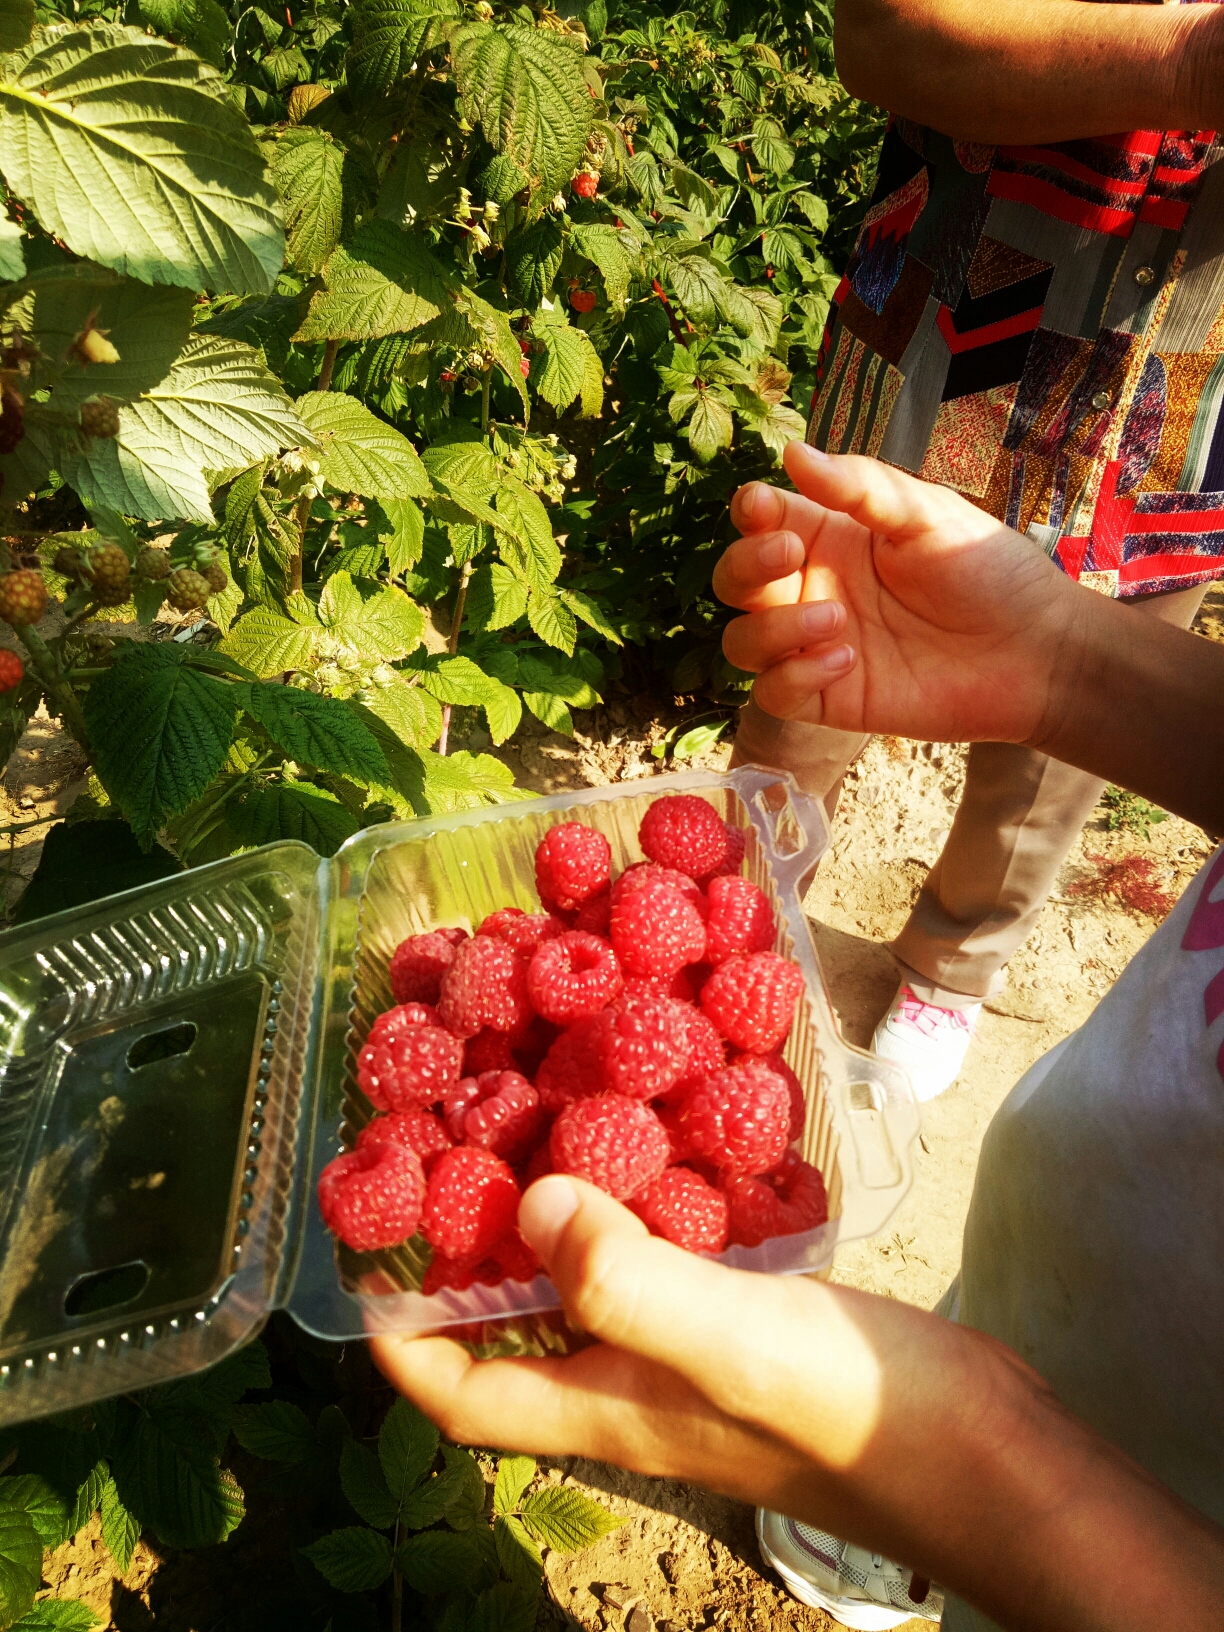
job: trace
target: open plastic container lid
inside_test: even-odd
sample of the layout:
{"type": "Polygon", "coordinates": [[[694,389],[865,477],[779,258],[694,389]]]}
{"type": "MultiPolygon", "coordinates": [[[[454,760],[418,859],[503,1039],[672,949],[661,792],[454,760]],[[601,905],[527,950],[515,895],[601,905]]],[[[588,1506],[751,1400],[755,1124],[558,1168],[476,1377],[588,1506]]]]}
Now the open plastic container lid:
{"type": "Polygon", "coordinates": [[[878,1232],[909,1187],[919,1111],[903,1071],[841,1042],[799,896],[829,839],[823,809],[779,773],[746,766],[727,775],[690,773],[362,831],[325,862],[300,842],[277,843],[0,934],[0,1425],[198,1372],[255,1336],[273,1309],[285,1308],[306,1331],[332,1339],[459,1328],[479,1353],[538,1353],[567,1346],[555,1291],[547,1278],[424,1295],[418,1290],[430,1251],[419,1239],[388,1252],[359,1256],[332,1239],[314,1202],[318,1174],[373,1114],[355,1083],[353,1063],[375,1015],[392,1003],[386,972],[393,949],[406,935],[448,923],[470,927],[502,905],[536,910],[533,852],[547,827],[575,818],[601,829],[612,844],[614,872],[641,858],[636,832],[648,804],[669,793],[697,793],[746,834],[744,872],[771,896],[778,924],[777,949],[803,967],[807,988],[784,1052],[803,1085],[808,1110],[799,1152],[824,1173],[830,1220],[815,1230],[724,1253],[723,1262],[771,1273],[808,1273],[828,1267],[837,1243],[878,1232]]]}

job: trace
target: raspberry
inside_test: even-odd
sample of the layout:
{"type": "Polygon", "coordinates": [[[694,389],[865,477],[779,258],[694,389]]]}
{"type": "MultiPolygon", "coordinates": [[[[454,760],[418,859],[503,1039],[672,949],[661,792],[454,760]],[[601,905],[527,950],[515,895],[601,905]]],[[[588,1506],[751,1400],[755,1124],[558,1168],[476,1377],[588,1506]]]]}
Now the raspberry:
{"type": "Polygon", "coordinates": [[[137,573],[151,580],[159,581],[167,577],[172,570],[167,551],[147,544],[138,552],[135,563],[135,569],[137,573]]]}
{"type": "Polygon", "coordinates": [[[382,1040],[367,1042],[357,1056],[357,1085],[378,1110],[403,1110],[414,1104],[427,1106],[440,1100],[447,1089],[458,1081],[463,1057],[462,1043],[443,1028],[431,1025],[418,1025],[405,1028],[382,1040]]]}
{"type": "Polygon", "coordinates": [[[86,573],[100,597],[105,594],[122,591],[125,599],[130,592],[131,564],[125,551],[118,544],[106,544],[92,548],[86,557],[86,573]]]}
{"type": "Polygon", "coordinates": [[[560,1034],[560,1028],[536,1016],[525,1029],[516,1032],[510,1039],[514,1058],[512,1064],[531,1080],[535,1075],[553,1043],[560,1034]]]}
{"type": "Polygon", "coordinates": [[[539,1258],[515,1227],[495,1248],[493,1256],[503,1270],[503,1278],[523,1282],[530,1282],[540,1273],[542,1268],[539,1258]]]}
{"type": "Polygon", "coordinates": [[[773,1071],[786,1082],[790,1096],[789,1143],[800,1138],[806,1125],[806,1099],[800,1079],[779,1053],[771,1053],[763,1056],[741,1053],[732,1057],[731,1064],[739,1065],[755,1059],[773,1071]]]}
{"type": "Polygon", "coordinates": [[[625,1200],[660,1174],[670,1161],[670,1144],[666,1132],[652,1110],[638,1100],[614,1093],[575,1101],[557,1116],[550,1139],[550,1151],[557,1171],[572,1174],[600,1187],[618,1200],[625,1200]]]}
{"type": "Polygon", "coordinates": [[[685,873],[695,879],[714,873],[726,860],[728,848],[726,825],[707,801],[695,795],[670,795],[657,800],[648,810],[639,828],[639,841],[646,856],[660,865],[685,873]]]}
{"type": "Polygon", "coordinates": [[[686,874],[671,868],[661,867],[652,862],[633,863],[621,873],[611,891],[612,903],[616,904],[629,893],[650,884],[665,884],[677,890],[696,906],[704,919],[708,912],[708,903],[700,885],[686,874]]]}
{"type": "Polygon", "coordinates": [[[24,669],[21,659],[14,653],[6,649],[0,649],[0,693],[8,692],[20,684],[24,677],[24,669]]]}
{"type": "Polygon", "coordinates": [[[599,182],[599,173],[585,170],[575,175],[571,183],[572,189],[577,196],[583,199],[591,199],[595,197],[599,182]]]}
{"type": "Polygon", "coordinates": [[[223,565],[218,561],[214,560],[201,568],[201,574],[208,584],[213,594],[218,594],[224,591],[229,585],[229,577],[223,565]]]}
{"type": "Polygon", "coordinates": [[[453,960],[456,946],[467,937],[462,930],[445,929],[411,936],[397,946],[390,963],[389,977],[392,992],[398,1003],[422,1002],[437,1004],[442,976],[453,960]]]}
{"type": "Polygon", "coordinates": [[[572,911],[607,888],[610,880],[611,852],[607,839],[595,829],[576,822],[568,822],[549,829],[537,848],[535,858],[536,882],[541,901],[564,911],[572,911]]]}
{"type": "Polygon", "coordinates": [[[581,314],[586,314],[593,310],[597,302],[597,296],[594,290],[577,289],[570,295],[570,304],[575,311],[581,314]]]}
{"type": "Polygon", "coordinates": [[[611,918],[611,893],[606,891],[588,899],[578,911],[573,922],[573,928],[579,931],[607,936],[611,918]]]}
{"type": "Polygon", "coordinates": [[[727,1197],[698,1174],[689,1169],[673,1166],[665,1169],[658,1178],[630,1199],[629,1205],[652,1232],[694,1253],[720,1254],[727,1245],[729,1214],[727,1197]]]}
{"type": "Polygon", "coordinates": [[[442,978],[438,1006],[444,1022],[458,1037],[471,1037],[485,1027],[510,1033],[526,1026],[531,1018],[526,981],[527,962],[502,940],[481,936],[465,940],[455,951],[454,958],[442,978]]]}
{"type": "Polygon", "coordinates": [[[0,575],[0,619],[16,627],[36,624],[44,615],[47,604],[47,589],[41,573],[38,569],[20,569],[0,575]]]}
{"type": "Polygon", "coordinates": [[[625,981],[625,995],[642,995],[667,997],[686,1004],[692,1004],[696,1002],[701,982],[693,980],[694,974],[703,971],[708,975],[708,965],[687,965],[669,979],[633,976],[625,981]]]}
{"type": "Polygon", "coordinates": [[[487,1071],[477,1079],[464,1079],[448,1092],[443,1101],[443,1114],[448,1134],[455,1143],[483,1147],[513,1163],[529,1152],[538,1133],[541,1116],[539,1096],[535,1087],[516,1071],[487,1071]]]}
{"type": "Polygon", "coordinates": [[[516,1063],[510,1037],[505,1033],[485,1028],[465,1042],[463,1058],[463,1076],[475,1078],[485,1072],[514,1069],[516,1063]]]}
{"type": "Polygon", "coordinates": [[[568,932],[541,944],[532,957],[527,972],[528,995],[537,1013],[555,1024],[564,1025],[596,1014],[619,994],[625,982],[612,947],[600,936],[578,932],[568,932]]]}
{"type": "Polygon", "coordinates": [[[769,900],[759,888],[746,879],[734,876],[716,876],[709,881],[709,916],[707,922],[707,956],[715,966],[735,954],[747,954],[773,950],[775,939],[774,915],[769,900]]]}
{"type": "Polygon", "coordinates": [[[414,1151],[427,1174],[437,1157],[452,1147],[452,1141],[438,1116],[419,1106],[413,1105],[401,1110],[377,1116],[359,1133],[356,1143],[357,1150],[389,1142],[414,1151]]]}
{"type": "Polygon", "coordinates": [[[747,1053],[764,1054],[775,1051],[788,1035],[804,982],[799,966],[769,951],[729,957],[716,969],[701,990],[701,1007],[725,1038],[747,1053]]]}
{"type": "Polygon", "coordinates": [[[475,931],[477,935],[490,936],[504,941],[517,951],[529,957],[546,940],[562,934],[565,926],[548,913],[528,914],[517,908],[504,908],[486,917],[475,931]]]}
{"type": "Polygon", "coordinates": [[[388,1043],[415,1026],[430,1025],[444,1029],[437,1008],[428,1004],[414,1002],[401,1004],[376,1016],[366,1040],[367,1043],[388,1043]]]}
{"type": "Polygon", "coordinates": [[[325,1224],[347,1245],[362,1253],[399,1245],[416,1233],[427,1188],[419,1157],[411,1150],[391,1141],[372,1144],[336,1158],[325,1167],[318,1182],[318,1202],[325,1224]]]}
{"type": "Polygon", "coordinates": [[[574,1100],[601,1092],[604,1087],[602,1067],[599,1019],[579,1022],[565,1031],[553,1042],[536,1073],[536,1087],[546,1114],[554,1114],[574,1100]]]}
{"type": "Polygon", "coordinates": [[[773,1237],[804,1232],[826,1222],[828,1216],[827,1195],[822,1174],[789,1149],[774,1170],[760,1177],[738,1179],[727,1188],[730,1214],[730,1241],[747,1246],[755,1246],[773,1237]]]}
{"type": "Polygon", "coordinates": [[[65,577],[70,578],[84,576],[84,562],[80,551],[72,547],[64,546],[56,550],[52,563],[53,570],[65,577]]]}
{"type": "Polygon", "coordinates": [[[442,1289],[465,1290],[476,1284],[495,1286],[506,1280],[529,1282],[541,1271],[539,1259],[516,1230],[512,1230],[484,1258],[455,1260],[436,1252],[424,1277],[421,1290],[426,1297],[442,1289]]]}
{"type": "Polygon", "coordinates": [[[790,1096],[785,1081],[758,1060],[724,1068],[690,1090],[679,1108],[678,1124],[687,1145],[722,1172],[750,1175],[763,1173],[778,1163],[789,1142],[790,1096]]]}
{"type": "Polygon", "coordinates": [[[79,423],[81,431],[87,438],[110,439],[119,435],[120,421],[117,405],[105,396],[83,402],[79,411],[79,423]]]}
{"type": "Polygon", "coordinates": [[[0,455],[10,454],[25,436],[24,415],[24,403],[22,397],[6,384],[0,391],[0,455]]]}
{"type": "Polygon", "coordinates": [[[688,1045],[688,1053],[681,1080],[669,1092],[669,1098],[676,1099],[684,1092],[725,1067],[727,1063],[725,1045],[714,1026],[700,1009],[685,1005],[680,1011],[688,1045]]]}
{"type": "Polygon", "coordinates": [[[684,1074],[689,1048],[684,1009],[680,1004],[663,997],[634,996],[603,1012],[592,1022],[593,1032],[591,1046],[604,1087],[614,1093],[645,1100],[665,1094],[684,1074]]]}
{"type": "Polygon", "coordinates": [[[742,869],[746,848],[746,830],[726,822],[727,854],[724,862],[702,881],[706,888],[713,877],[739,875],[742,869]]]}
{"type": "Polygon", "coordinates": [[[705,956],[706,940],[705,924],[697,907],[678,891],[665,884],[648,883],[623,895],[612,905],[611,943],[626,973],[668,980],[686,965],[700,961],[705,956]]]}
{"type": "Polygon", "coordinates": [[[172,571],[165,580],[167,587],[167,599],[170,605],[180,612],[187,612],[203,608],[212,592],[207,580],[200,574],[187,567],[181,567],[172,571]]]}
{"type": "Polygon", "coordinates": [[[431,1172],[421,1222],[422,1233],[435,1251],[454,1259],[484,1257],[515,1224],[520,1194],[510,1166],[488,1150],[472,1146],[460,1146],[442,1155],[431,1172]]]}

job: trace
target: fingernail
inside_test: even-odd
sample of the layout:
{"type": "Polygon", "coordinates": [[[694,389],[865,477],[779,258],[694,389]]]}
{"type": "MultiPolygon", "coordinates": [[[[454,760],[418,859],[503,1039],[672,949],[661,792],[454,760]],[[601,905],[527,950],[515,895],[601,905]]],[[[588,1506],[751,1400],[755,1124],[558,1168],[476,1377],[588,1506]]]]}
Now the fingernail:
{"type": "Polygon", "coordinates": [[[759,546],[759,562],[762,568],[767,571],[783,572],[797,568],[802,549],[795,550],[795,542],[789,535],[781,534],[768,539],[759,546]]]}
{"type": "Polygon", "coordinates": [[[841,605],[835,601],[812,602],[802,607],[800,613],[800,621],[803,632],[807,635],[813,637],[830,635],[838,625],[841,614],[841,605]]]}
{"type": "Polygon", "coordinates": [[[844,645],[820,656],[820,661],[825,670],[831,673],[840,673],[852,667],[855,661],[855,652],[853,647],[849,645],[844,645]]]}
{"type": "Polygon", "coordinates": [[[579,1196],[567,1177],[552,1175],[541,1179],[529,1188],[520,1204],[518,1220],[520,1230],[524,1238],[546,1264],[550,1261],[558,1237],[579,1206],[579,1196]]]}
{"type": "Polygon", "coordinates": [[[809,444],[798,440],[790,445],[802,457],[812,462],[819,463],[827,462],[831,457],[828,453],[809,444]]]}

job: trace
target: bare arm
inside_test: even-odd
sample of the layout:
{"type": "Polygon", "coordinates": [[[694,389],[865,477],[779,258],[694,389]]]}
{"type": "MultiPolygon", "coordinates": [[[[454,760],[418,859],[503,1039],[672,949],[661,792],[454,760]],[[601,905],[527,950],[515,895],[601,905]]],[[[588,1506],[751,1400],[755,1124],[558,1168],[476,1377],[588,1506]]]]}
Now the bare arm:
{"type": "Polygon", "coordinates": [[[836,62],[841,79],[854,95],[963,140],[1012,145],[1044,144],[1131,130],[1216,129],[1224,122],[1224,8],[1215,4],[1099,4],[1076,0],[1030,0],[1016,4],[984,3],[980,0],[838,0],[835,29],[836,62]]]}

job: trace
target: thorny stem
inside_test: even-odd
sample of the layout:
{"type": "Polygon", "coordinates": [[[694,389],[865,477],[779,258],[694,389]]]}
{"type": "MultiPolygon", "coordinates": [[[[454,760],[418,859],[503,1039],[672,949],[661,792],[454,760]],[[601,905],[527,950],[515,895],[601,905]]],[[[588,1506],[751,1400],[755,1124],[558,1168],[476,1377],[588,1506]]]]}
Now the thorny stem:
{"type": "MultiPolygon", "coordinates": [[[[467,592],[472,569],[471,562],[464,564],[455,603],[451,631],[448,643],[448,653],[453,656],[457,651],[467,592]]],[[[452,705],[448,703],[443,705],[441,731],[438,739],[437,752],[445,757],[447,751],[447,745],[452,713],[452,705]]]]}
{"type": "Polygon", "coordinates": [[[481,411],[481,428],[482,434],[487,433],[490,415],[490,401],[492,369],[485,370],[482,388],[481,411]]]}
{"type": "Polygon", "coordinates": [[[681,328],[670,300],[657,277],[652,282],[652,290],[663,306],[672,333],[677,342],[688,348],[689,342],[684,332],[681,328]]]}
{"type": "Polygon", "coordinates": [[[48,694],[57,707],[64,724],[74,738],[86,752],[91,752],[91,745],[80,704],[70,685],[64,680],[54,656],[34,627],[26,625],[17,629],[16,633],[29,654],[34,667],[48,694]]]}
{"type": "MultiPolygon", "coordinates": [[[[294,513],[294,518],[299,534],[299,541],[289,566],[289,590],[291,594],[301,592],[303,585],[303,554],[312,501],[310,494],[306,492],[299,500],[294,513]]],[[[326,343],[315,389],[322,392],[330,391],[333,373],[340,342],[330,338],[326,343]]]]}

